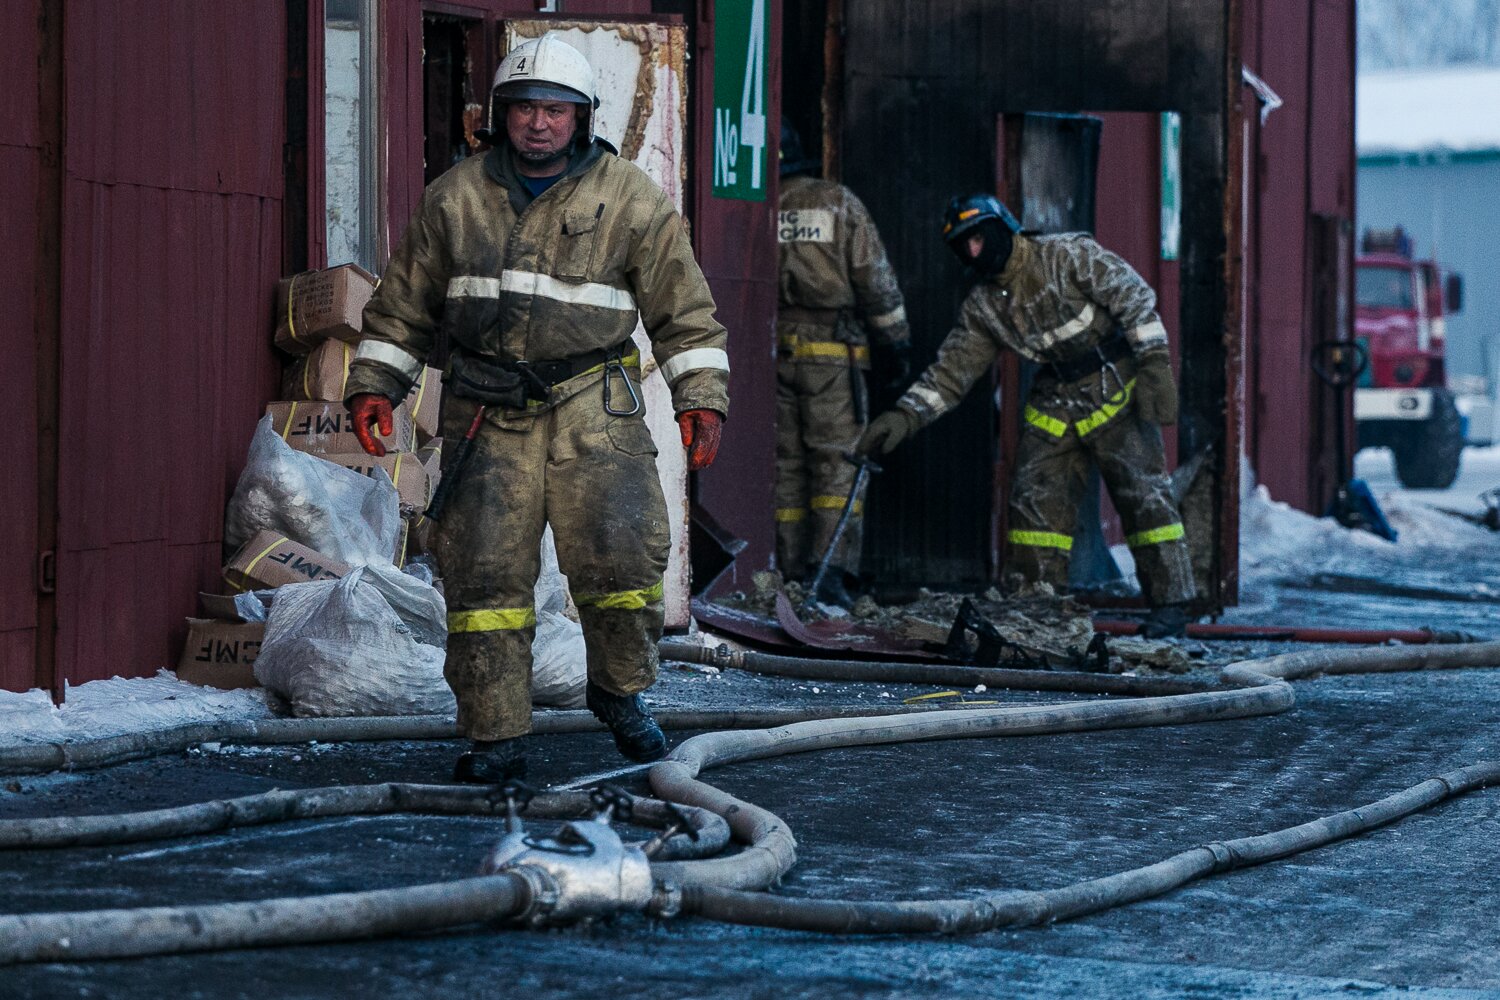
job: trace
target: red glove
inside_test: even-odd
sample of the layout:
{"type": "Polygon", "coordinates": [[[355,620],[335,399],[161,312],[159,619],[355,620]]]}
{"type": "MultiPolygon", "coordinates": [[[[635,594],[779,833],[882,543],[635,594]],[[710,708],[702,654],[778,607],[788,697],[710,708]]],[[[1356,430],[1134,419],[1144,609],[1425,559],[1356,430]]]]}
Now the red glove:
{"type": "Polygon", "coordinates": [[[393,410],[390,400],[378,393],[362,393],[352,396],[347,402],[347,408],[353,419],[354,431],[361,445],[368,454],[378,457],[386,455],[385,445],[373,435],[371,425],[377,425],[381,437],[388,437],[394,433],[393,410]]]}
{"type": "Polygon", "coordinates": [[[687,465],[689,471],[698,471],[706,468],[714,461],[720,442],[723,418],[716,411],[705,409],[686,410],[677,416],[684,448],[688,450],[687,465]]]}

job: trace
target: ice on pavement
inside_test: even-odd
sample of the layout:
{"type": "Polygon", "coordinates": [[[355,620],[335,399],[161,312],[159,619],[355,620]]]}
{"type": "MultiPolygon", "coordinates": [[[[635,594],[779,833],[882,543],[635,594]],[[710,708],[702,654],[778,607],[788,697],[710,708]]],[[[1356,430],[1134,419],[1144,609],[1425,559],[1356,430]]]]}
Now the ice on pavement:
{"type": "Polygon", "coordinates": [[[195,723],[268,718],[274,715],[263,690],[218,690],[180,681],[170,672],[162,669],[155,677],[127,679],[118,677],[67,687],[63,706],[55,706],[47,692],[37,689],[22,693],[0,691],[0,747],[39,743],[76,742],[132,733],[162,730],[195,723]]]}

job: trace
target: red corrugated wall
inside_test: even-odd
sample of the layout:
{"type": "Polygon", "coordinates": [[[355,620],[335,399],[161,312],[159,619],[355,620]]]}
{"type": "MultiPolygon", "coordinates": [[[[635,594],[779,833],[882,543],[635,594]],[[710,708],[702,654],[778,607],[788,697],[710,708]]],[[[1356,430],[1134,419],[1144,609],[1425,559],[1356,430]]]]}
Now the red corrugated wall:
{"type": "Polygon", "coordinates": [[[1309,511],[1322,512],[1335,475],[1333,427],[1319,415],[1323,393],[1306,362],[1317,338],[1312,307],[1310,230],[1313,213],[1354,218],[1353,156],[1354,0],[1244,0],[1244,60],[1285,102],[1261,126],[1252,118],[1247,152],[1246,313],[1246,451],[1254,473],[1275,498],[1309,511]]]}
{"type": "Polygon", "coordinates": [[[0,37],[7,40],[7,58],[0,60],[0,90],[7,98],[0,102],[0,301],[6,304],[6,321],[0,324],[0,349],[6,359],[1,383],[12,436],[12,464],[0,481],[0,507],[6,518],[5,544],[0,547],[0,689],[23,690],[33,686],[38,601],[34,570],[37,554],[38,480],[36,263],[38,202],[41,197],[43,141],[39,120],[39,3],[16,2],[0,5],[0,37]]]}
{"type": "Polygon", "coordinates": [[[113,675],[146,675],[171,664],[200,589],[217,589],[223,509],[240,470],[255,420],[274,391],[276,366],[270,345],[272,290],[281,273],[284,11],[274,0],[220,4],[136,1],[68,9],[63,31],[63,159],[58,592],[56,687],[113,675]]]}

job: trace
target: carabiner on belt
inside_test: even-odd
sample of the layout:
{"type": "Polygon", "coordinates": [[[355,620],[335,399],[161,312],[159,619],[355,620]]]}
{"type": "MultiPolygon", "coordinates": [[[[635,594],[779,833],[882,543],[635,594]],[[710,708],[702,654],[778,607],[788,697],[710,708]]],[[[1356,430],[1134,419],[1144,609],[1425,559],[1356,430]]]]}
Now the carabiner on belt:
{"type": "Polygon", "coordinates": [[[1126,398],[1127,388],[1115,365],[1112,361],[1105,361],[1102,366],[1100,375],[1101,379],[1100,386],[1101,396],[1105,401],[1116,404],[1122,404],[1126,398]],[[1117,391],[1113,393],[1107,392],[1107,386],[1111,377],[1117,387],[1117,391]]]}
{"type": "Polygon", "coordinates": [[[633,416],[643,411],[643,404],[628,374],[621,357],[617,356],[606,361],[604,365],[603,390],[603,407],[606,413],[613,416],[633,416]],[[631,407],[627,410],[618,410],[612,407],[611,378],[612,372],[617,372],[619,379],[623,382],[631,402],[631,407]]]}

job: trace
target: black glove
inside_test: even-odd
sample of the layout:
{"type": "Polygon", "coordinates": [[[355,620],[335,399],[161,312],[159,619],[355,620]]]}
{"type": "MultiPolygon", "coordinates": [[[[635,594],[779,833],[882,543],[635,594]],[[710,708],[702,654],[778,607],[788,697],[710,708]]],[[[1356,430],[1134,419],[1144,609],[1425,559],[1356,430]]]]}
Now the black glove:
{"type": "Polygon", "coordinates": [[[916,418],[906,410],[896,408],[877,416],[869,425],[855,447],[860,454],[868,455],[878,451],[882,454],[888,454],[919,429],[919,424],[916,418]]]}
{"type": "Polygon", "coordinates": [[[884,384],[886,388],[893,391],[904,389],[910,377],[912,368],[912,350],[910,341],[904,340],[886,345],[887,365],[889,376],[884,384]]]}
{"type": "Polygon", "coordinates": [[[1174,424],[1178,416],[1178,394],[1171,367],[1169,352],[1159,348],[1148,351],[1137,357],[1137,365],[1135,395],[1139,415],[1145,421],[1164,426],[1174,424]]]}

